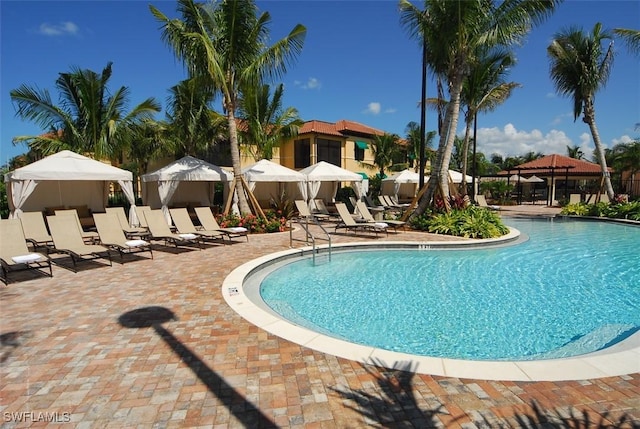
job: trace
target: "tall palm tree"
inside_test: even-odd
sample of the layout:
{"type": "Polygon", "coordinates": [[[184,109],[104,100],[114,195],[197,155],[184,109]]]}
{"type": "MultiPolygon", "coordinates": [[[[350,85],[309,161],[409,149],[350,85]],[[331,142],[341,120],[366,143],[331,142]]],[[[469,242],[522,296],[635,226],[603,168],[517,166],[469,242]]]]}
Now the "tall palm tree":
{"type": "Polygon", "coordinates": [[[421,42],[426,41],[428,63],[433,72],[443,77],[448,84],[449,100],[443,122],[436,160],[433,166],[431,177],[438,180],[430,180],[428,188],[413,215],[420,215],[431,202],[436,192],[441,194],[448,210],[449,182],[448,168],[458,123],[463,84],[480,46],[490,47],[509,46],[521,41],[534,24],[541,22],[552,13],[561,0],[533,0],[529,1],[515,0],[494,1],[490,0],[424,0],[423,11],[408,0],[400,0],[401,23],[409,32],[411,37],[421,42]]]}
{"type": "Polygon", "coordinates": [[[242,124],[239,131],[241,146],[257,161],[264,159],[272,160],[274,148],[278,147],[282,141],[297,136],[299,128],[305,123],[298,117],[298,112],[294,107],[282,108],[284,87],[282,83],[277,86],[272,97],[270,91],[270,85],[253,86],[243,89],[239,115],[242,119],[242,124]]]}
{"type": "Polygon", "coordinates": [[[206,89],[206,82],[195,77],[181,82],[170,89],[170,94],[168,98],[167,117],[168,128],[165,134],[173,140],[174,148],[179,154],[196,156],[214,142],[219,139],[226,130],[226,119],[216,112],[212,111],[209,107],[214,98],[213,92],[206,89]]]}
{"type": "MultiPolygon", "coordinates": [[[[472,125],[476,122],[478,112],[488,112],[492,111],[509,98],[513,90],[522,86],[515,82],[506,82],[505,78],[515,61],[513,53],[504,49],[495,49],[487,51],[485,48],[481,48],[474,62],[470,66],[470,70],[464,82],[461,97],[462,103],[465,107],[465,134],[463,142],[462,158],[463,162],[461,171],[463,175],[461,190],[466,195],[466,180],[469,156],[469,144],[472,125]]],[[[474,139],[476,133],[474,129],[474,139]]]]}
{"type": "Polygon", "coordinates": [[[573,101],[574,120],[583,115],[583,121],[589,126],[596,150],[596,155],[600,164],[606,192],[609,198],[613,201],[614,195],[603,147],[596,124],[595,115],[595,94],[606,85],[612,67],[614,56],[612,37],[610,33],[602,29],[601,23],[596,23],[591,33],[587,34],[577,28],[568,28],[557,33],[547,50],[550,61],[550,75],[557,91],[562,95],[571,97],[573,101]],[[609,44],[603,50],[603,43],[608,40],[609,44]]]}
{"type": "MultiPolygon", "coordinates": [[[[191,76],[204,76],[209,79],[211,88],[222,95],[223,110],[227,119],[233,171],[236,178],[236,190],[242,190],[240,157],[236,117],[242,88],[259,85],[285,73],[289,63],[301,52],[306,34],[306,28],[298,23],[289,34],[271,46],[267,46],[269,31],[270,15],[266,12],[259,15],[254,0],[223,0],[205,4],[197,3],[193,0],[178,0],[178,9],[183,19],[170,19],[153,6],[150,7],[151,12],[162,25],[162,37],[172,48],[176,57],[183,61],[187,67],[191,76]]],[[[243,213],[249,213],[250,209],[244,192],[237,192],[239,209],[243,213]]]]}
{"type": "Polygon", "coordinates": [[[620,172],[627,171],[631,173],[630,180],[632,185],[636,179],[636,175],[640,172],[640,140],[636,140],[631,142],[616,144],[610,151],[610,158],[615,169],[620,172]]]}
{"type": "Polygon", "coordinates": [[[373,164],[363,163],[361,164],[378,168],[380,177],[385,178],[385,169],[389,168],[393,163],[394,157],[398,150],[398,144],[399,136],[386,133],[382,135],[375,135],[371,141],[371,149],[373,157],[373,164]]]}
{"type": "Polygon", "coordinates": [[[127,113],[125,109],[129,100],[130,90],[124,86],[111,93],[107,87],[112,74],[112,65],[110,61],[100,74],[87,69],[74,68],[68,73],[60,73],[55,85],[59,92],[60,103],[55,105],[48,90],[41,90],[23,85],[9,93],[17,108],[16,115],[23,119],[32,121],[42,128],[45,134],[37,136],[19,136],[14,138],[14,144],[25,142],[32,149],[44,155],[48,155],[64,149],[85,153],[90,153],[96,158],[108,158],[113,160],[120,157],[130,139],[132,130],[142,122],[152,118],[154,114],[160,111],[160,104],[153,98],[148,98],[127,113]]]}

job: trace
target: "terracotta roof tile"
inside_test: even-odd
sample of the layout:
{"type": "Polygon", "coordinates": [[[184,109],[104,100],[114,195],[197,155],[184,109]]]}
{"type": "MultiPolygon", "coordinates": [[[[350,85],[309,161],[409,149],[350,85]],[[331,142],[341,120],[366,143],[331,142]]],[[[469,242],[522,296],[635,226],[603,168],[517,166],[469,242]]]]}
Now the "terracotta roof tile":
{"type": "Polygon", "coordinates": [[[341,120],[335,123],[331,123],[317,120],[312,120],[304,123],[300,129],[298,134],[313,133],[318,133],[322,134],[340,136],[342,137],[351,133],[367,134],[372,135],[384,135],[383,131],[358,123],[353,121],[341,120]]]}
{"type": "MultiPolygon", "coordinates": [[[[592,175],[597,175],[601,174],[601,169],[599,164],[573,158],[557,154],[551,154],[526,163],[520,164],[509,171],[520,170],[522,174],[537,174],[551,173],[554,168],[557,174],[560,171],[566,171],[565,168],[569,167],[569,173],[573,175],[579,174],[592,175]]],[[[507,171],[503,171],[498,174],[510,174],[507,171]]]]}
{"type": "Polygon", "coordinates": [[[343,136],[336,128],[335,124],[316,120],[312,120],[304,123],[300,129],[298,134],[313,133],[327,134],[328,135],[343,136]]]}

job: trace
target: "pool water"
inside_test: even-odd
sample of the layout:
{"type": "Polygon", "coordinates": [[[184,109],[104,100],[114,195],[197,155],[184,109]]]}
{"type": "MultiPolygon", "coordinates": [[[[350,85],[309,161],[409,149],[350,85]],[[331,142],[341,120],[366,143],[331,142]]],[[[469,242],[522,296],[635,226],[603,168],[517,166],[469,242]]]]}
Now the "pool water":
{"type": "Polygon", "coordinates": [[[260,285],[260,294],[267,305],[290,321],[325,334],[359,344],[417,355],[476,360],[528,360],[574,356],[599,350],[616,343],[640,329],[640,227],[593,221],[506,219],[506,223],[530,237],[528,241],[514,245],[460,250],[389,250],[334,252],[331,261],[314,266],[310,259],[302,259],[284,265],[265,277],[260,285]]]}

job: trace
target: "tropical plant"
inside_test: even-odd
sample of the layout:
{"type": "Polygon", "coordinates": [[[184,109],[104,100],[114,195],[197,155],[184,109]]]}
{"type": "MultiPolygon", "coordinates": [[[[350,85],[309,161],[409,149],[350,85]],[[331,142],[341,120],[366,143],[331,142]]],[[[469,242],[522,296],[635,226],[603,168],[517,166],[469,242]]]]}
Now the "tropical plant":
{"type": "Polygon", "coordinates": [[[613,29],[613,33],[619,36],[626,44],[629,50],[636,55],[640,55],[640,30],[629,29],[619,28],[613,29]]]}
{"type": "Polygon", "coordinates": [[[210,109],[210,105],[214,98],[213,92],[208,89],[204,79],[195,77],[182,81],[171,88],[168,103],[165,136],[171,139],[175,151],[180,155],[188,155],[195,156],[204,151],[212,144],[223,139],[226,131],[226,120],[223,116],[210,109]]]}
{"type": "Polygon", "coordinates": [[[264,159],[272,160],[274,148],[278,147],[282,141],[297,136],[299,128],[305,123],[299,118],[297,110],[293,107],[283,108],[283,96],[284,88],[283,84],[279,84],[271,97],[270,85],[265,85],[247,87],[242,92],[242,97],[240,101],[239,112],[242,122],[239,128],[239,135],[241,147],[257,161],[264,159]]]}
{"type": "MultiPolygon", "coordinates": [[[[223,0],[206,4],[197,3],[192,0],[178,0],[178,10],[183,18],[170,19],[153,6],[149,6],[152,13],[162,26],[162,37],[172,48],[176,56],[186,65],[190,75],[205,78],[216,92],[222,95],[223,108],[227,121],[233,170],[236,180],[236,190],[243,190],[236,116],[239,106],[242,88],[258,86],[285,73],[289,63],[301,52],[306,34],[306,28],[298,23],[289,34],[271,46],[267,46],[269,31],[270,16],[268,11],[258,15],[258,10],[254,0],[223,0]]],[[[239,209],[243,213],[249,213],[250,209],[244,192],[237,192],[239,209]]]]}
{"type": "Polygon", "coordinates": [[[606,192],[610,199],[614,199],[614,191],[611,182],[603,147],[596,124],[595,115],[595,95],[608,81],[614,58],[613,43],[611,34],[603,29],[601,23],[596,23],[591,33],[586,34],[579,28],[568,28],[557,33],[547,50],[551,65],[550,76],[558,92],[562,95],[570,97],[573,102],[574,121],[582,115],[583,121],[588,125],[595,144],[597,158],[601,168],[606,192]],[[603,49],[603,42],[610,41],[607,47],[603,49]]]}
{"type": "Polygon", "coordinates": [[[448,168],[458,122],[461,98],[464,83],[481,45],[487,48],[508,47],[521,41],[534,24],[538,23],[550,15],[561,0],[541,0],[523,1],[519,0],[491,1],[471,1],[425,0],[423,11],[408,0],[400,0],[401,23],[408,30],[411,37],[416,39],[425,47],[429,65],[434,73],[448,83],[449,100],[444,117],[436,160],[432,167],[431,179],[428,187],[413,215],[419,215],[430,204],[437,193],[445,197],[449,195],[449,182],[448,168]]]}
{"type": "Polygon", "coordinates": [[[461,97],[461,101],[465,108],[465,133],[463,142],[461,171],[463,176],[461,189],[466,194],[466,178],[468,169],[469,151],[469,144],[472,124],[474,128],[474,139],[476,135],[478,113],[492,111],[509,98],[513,90],[522,86],[515,82],[506,82],[505,78],[515,61],[513,53],[504,49],[486,49],[481,46],[475,60],[471,63],[470,70],[464,81],[461,97]]]}
{"type": "Polygon", "coordinates": [[[60,73],[56,83],[60,100],[58,105],[54,104],[48,89],[40,90],[23,84],[17,89],[10,91],[11,98],[17,109],[16,115],[23,119],[32,121],[42,128],[45,134],[34,136],[18,136],[13,139],[14,144],[25,143],[33,150],[43,155],[48,155],[66,149],[82,153],[90,153],[96,158],[118,159],[126,149],[134,129],[142,122],[153,118],[154,114],[160,111],[160,104],[153,98],[149,98],[138,105],[129,112],[124,112],[131,92],[124,85],[113,92],[109,90],[108,84],[112,74],[112,65],[110,61],[100,74],[87,69],[74,68],[68,73],[60,73]]]}
{"type": "MultiPolygon", "coordinates": [[[[420,167],[420,146],[421,142],[420,129],[420,125],[413,121],[408,123],[405,129],[405,137],[408,143],[408,157],[415,172],[418,172],[420,167]]],[[[425,160],[430,160],[435,153],[432,149],[433,143],[437,132],[435,131],[429,131],[425,133],[424,142],[424,155],[425,160]]]]}
{"type": "Polygon", "coordinates": [[[449,211],[430,213],[425,213],[411,218],[410,223],[414,229],[426,230],[433,233],[457,236],[469,238],[494,238],[502,236],[508,233],[509,229],[502,221],[498,215],[488,209],[474,206],[469,206],[466,208],[457,208],[449,211]]]}
{"type": "Polygon", "coordinates": [[[580,159],[579,160],[584,158],[584,153],[579,146],[576,145],[572,146],[567,145],[566,147],[567,151],[567,156],[571,158],[578,159],[580,159]]]}
{"type": "Polygon", "coordinates": [[[379,172],[380,177],[385,177],[385,169],[389,168],[393,163],[394,156],[398,151],[398,142],[399,138],[397,135],[386,133],[382,135],[375,135],[371,141],[370,147],[373,157],[373,163],[369,163],[361,162],[362,165],[373,167],[377,167],[379,172]]]}

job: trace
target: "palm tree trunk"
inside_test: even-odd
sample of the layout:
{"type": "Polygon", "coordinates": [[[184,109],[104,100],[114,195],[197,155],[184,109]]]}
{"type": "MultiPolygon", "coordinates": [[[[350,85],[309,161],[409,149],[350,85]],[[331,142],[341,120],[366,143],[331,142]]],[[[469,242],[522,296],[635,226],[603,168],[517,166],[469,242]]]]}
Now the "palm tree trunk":
{"type": "Polygon", "coordinates": [[[411,217],[421,215],[431,203],[438,190],[443,198],[448,212],[449,206],[448,198],[450,194],[449,189],[449,166],[454,143],[458,120],[459,119],[460,97],[464,76],[462,72],[457,72],[454,81],[450,91],[451,99],[447,106],[444,121],[446,130],[441,130],[440,140],[435,160],[427,189],[411,217]]]}
{"type": "Polygon", "coordinates": [[[605,189],[610,201],[613,201],[615,194],[611,183],[610,174],[608,170],[607,164],[603,148],[601,142],[599,134],[595,121],[594,115],[593,114],[589,115],[585,115],[585,119],[590,129],[594,142],[596,148],[596,152],[601,169],[604,180],[605,189]]]}
{"type": "Polygon", "coordinates": [[[246,197],[242,180],[242,175],[240,159],[240,155],[236,122],[233,107],[228,105],[227,115],[229,132],[231,156],[235,183],[235,191],[238,198],[238,204],[241,215],[247,214],[251,213],[246,197]]]}
{"type": "Polygon", "coordinates": [[[594,142],[598,159],[604,180],[605,189],[610,201],[613,201],[615,195],[612,186],[605,156],[595,119],[595,109],[592,97],[587,97],[584,102],[584,112],[583,121],[589,126],[594,142]]]}
{"type": "Polygon", "coordinates": [[[466,179],[468,167],[468,159],[469,145],[471,125],[471,120],[473,116],[469,112],[468,117],[465,117],[465,134],[463,142],[463,155],[462,175],[461,192],[462,196],[467,195],[467,186],[466,179]]]}

